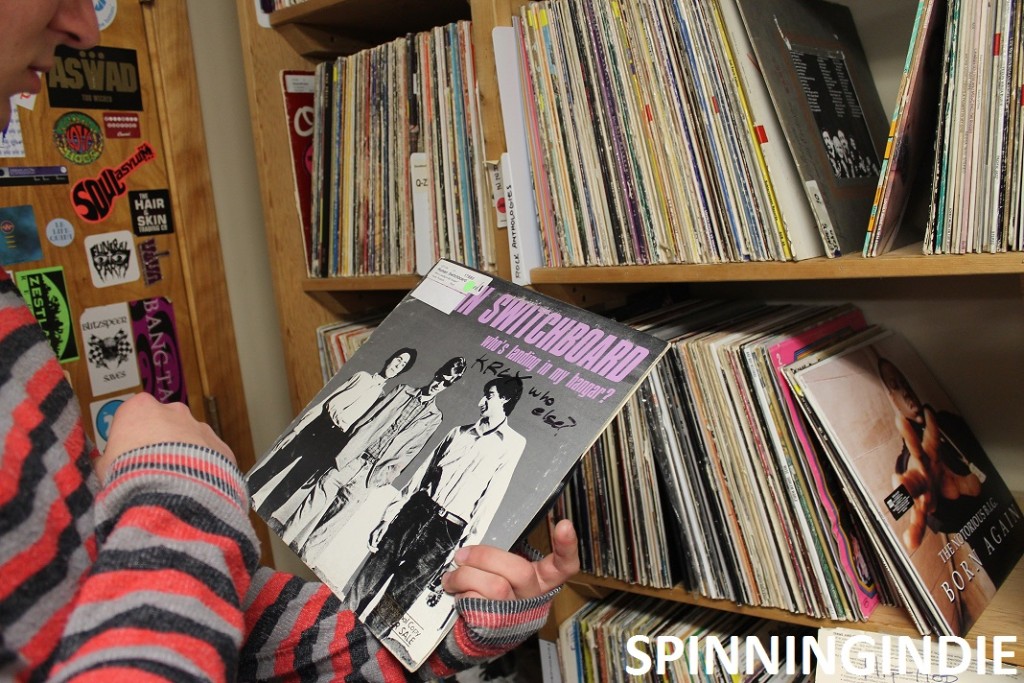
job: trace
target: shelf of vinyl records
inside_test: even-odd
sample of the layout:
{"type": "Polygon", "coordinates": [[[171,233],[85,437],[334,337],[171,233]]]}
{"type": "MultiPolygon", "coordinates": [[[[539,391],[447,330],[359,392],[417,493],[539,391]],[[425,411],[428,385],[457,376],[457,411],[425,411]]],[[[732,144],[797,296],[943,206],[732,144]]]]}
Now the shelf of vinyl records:
{"type": "Polygon", "coordinates": [[[281,34],[298,54],[310,59],[347,54],[390,40],[411,31],[421,31],[446,23],[469,18],[469,7],[465,0],[437,0],[427,3],[413,1],[383,2],[376,0],[307,0],[275,11],[270,14],[270,25],[281,34]],[[395,22],[395,16],[402,16],[401,22],[395,22]]]}
{"type": "Polygon", "coordinates": [[[859,253],[848,254],[834,259],[819,257],[797,262],[745,262],[741,263],[555,268],[541,268],[530,271],[533,284],[606,284],[640,282],[650,283],[663,282],[800,280],[827,280],[908,277],[931,277],[1024,274],[1024,254],[1016,253],[955,255],[923,255],[919,244],[913,244],[874,258],[865,258],[859,253]]]}
{"type": "MultiPolygon", "coordinates": [[[[835,626],[838,622],[816,618],[775,608],[761,608],[736,604],[729,601],[708,599],[680,588],[661,589],[632,584],[614,579],[582,574],[570,581],[568,603],[562,606],[563,611],[574,610],[587,600],[602,598],[614,591],[653,597],[660,599],[742,614],[774,621],[813,627],[835,626]]],[[[1024,666],[1024,652],[1019,641],[1023,637],[1020,605],[1024,604],[1024,563],[1019,563],[1010,575],[967,636],[968,640],[980,636],[1017,635],[1018,641],[1013,657],[1006,661],[1016,666],[1024,666]]],[[[848,626],[861,630],[898,635],[919,636],[906,612],[900,607],[879,605],[868,622],[850,622],[848,626]]]]}

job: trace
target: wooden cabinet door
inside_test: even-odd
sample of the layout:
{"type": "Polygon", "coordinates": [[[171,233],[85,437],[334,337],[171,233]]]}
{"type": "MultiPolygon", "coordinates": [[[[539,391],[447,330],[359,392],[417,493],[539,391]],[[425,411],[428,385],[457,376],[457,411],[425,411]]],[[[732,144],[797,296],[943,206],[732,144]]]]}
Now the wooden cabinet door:
{"type": "Polygon", "coordinates": [[[0,260],[21,285],[74,385],[90,433],[102,444],[105,424],[119,397],[146,390],[164,401],[185,400],[197,418],[211,423],[234,450],[243,469],[252,464],[253,453],[218,238],[185,2],[95,1],[102,29],[100,45],[88,50],[61,49],[38,97],[18,98],[14,120],[0,146],[0,260]]]}

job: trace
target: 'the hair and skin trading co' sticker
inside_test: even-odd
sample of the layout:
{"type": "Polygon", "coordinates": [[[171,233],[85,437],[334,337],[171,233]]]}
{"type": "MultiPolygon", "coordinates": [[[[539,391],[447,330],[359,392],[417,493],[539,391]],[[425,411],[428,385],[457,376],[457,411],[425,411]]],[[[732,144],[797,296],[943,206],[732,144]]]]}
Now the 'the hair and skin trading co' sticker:
{"type": "Polygon", "coordinates": [[[60,362],[77,361],[79,353],[73,329],[70,305],[62,267],[49,267],[30,271],[20,271],[14,275],[20,291],[43,331],[60,362]]]}
{"type": "Polygon", "coordinates": [[[101,155],[104,149],[104,135],[98,123],[85,113],[78,111],[72,111],[60,116],[54,125],[53,139],[58,151],[68,160],[75,164],[84,165],[94,163],[101,155]]]}
{"type": "Polygon", "coordinates": [[[88,308],[79,317],[82,339],[87,351],[88,369],[92,393],[97,396],[127,389],[139,385],[140,381],[128,307],[126,302],[88,308]]]}
{"type": "Polygon", "coordinates": [[[71,200],[77,214],[85,221],[93,223],[104,221],[111,213],[116,200],[127,193],[127,188],[124,182],[132,173],[144,164],[153,161],[156,155],[150,143],[143,143],[137,147],[134,154],[123,162],[119,167],[103,169],[97,177],[84,179],[75,184],[71,191],[71,200]]]}
{"type": "Polygon", "coordinates": [[[187,395],[173,307],[170,301],[163,296],[130,302],[129,306],[134,334],[143,389],[164,403],[180,402],[187,403],[187,395]]]}
{"type": "Polygon", "coordinates": [[[101,288],[132,282],[139,279],[140,271],[134,247],[134,238],[131,232],[124,230],[89,236],[84,240],[88,263],[94,286],[101,288]]]}
{"type": "Polygon", "coordinates": [[[0,208],[0,264],[8,266],[42,259],[42,252],[37,224],[33,207],[28,205],[0,208]]]}
{"type": "Polygon", "coordinates": [[[143,110],[136,50],[99,46],[86,50],[80,50],[62,45],[56,49],[54,66],[47,75],[47,88],[51,107],[72,109],[76,108],[139,111],[143,110]]]}
{"type": "Polygon", "coordinates": [[[121,404],[136,394],[130,393],[91,402],[90,408],[97,448],[102,452],[105,448],[114,414],[121,404]]]}
{"type": "Polygon", "coordinates": [[[169,256],[170,252],[166,250],[162,251],[158,251],[157,242],[155,238],[150,238],[139,242],[138,247],[142,265],[143,278],[146,285],[152,285],[162,280],[162,271],[160,262],[160,258],[169,256]]]}
{"type": "Polygon", "coordinates": [[[174,229],[169,190],[165,189],[134,191],[129,192],[129,200],[133,229],[136,235],[143,237],[154,235],[173,233],[174,229]]]}
{"type": "Polygon", "coordinates": [[[75,230],[73,224],[69,221],[63,218],[55,218],[48,223],[46,227],[46,236],[50,243],[58,247],[65,247],[69,245],[73,242],[75,235],[75,230]]]}

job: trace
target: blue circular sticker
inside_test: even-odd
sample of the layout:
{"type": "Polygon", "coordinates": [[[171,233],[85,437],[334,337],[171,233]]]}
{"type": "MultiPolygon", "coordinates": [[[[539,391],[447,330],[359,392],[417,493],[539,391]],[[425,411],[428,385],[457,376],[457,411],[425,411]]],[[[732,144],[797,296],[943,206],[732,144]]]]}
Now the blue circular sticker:
{"type": "Polygon", "coordinates": [[[94,8],[97,15],[98,24],[101,31],[109,27],[113,22],[115,18],[117,10],[117,0],[94,0],[94,8]]]}
{"type": "Polygon", "coordinates": [[[116,411],[124,401],[123,399],[111,399],[102,405],[97,412],[96,417],[95,426],[97,434],[105,441],[108,439],[109,429],[116,411]]]}
{"type": "Polygon", "coordinates": [[[57,218],[50,221],[46,227],[46,236],[50,243],[58,247],[65,247],[73,242],[75,235],[74,225],[67,220],[62,218],[57,218]]]}

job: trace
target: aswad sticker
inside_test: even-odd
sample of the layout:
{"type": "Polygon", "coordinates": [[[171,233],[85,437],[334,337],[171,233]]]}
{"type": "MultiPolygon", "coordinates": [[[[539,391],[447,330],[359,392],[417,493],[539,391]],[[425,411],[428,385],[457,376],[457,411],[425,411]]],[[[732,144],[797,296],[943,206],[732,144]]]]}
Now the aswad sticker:
{"type": "Polygon", "coordinates": [[[147,286],[155,284],[163,279],[160,258],[171,255],[168,250],[158,251],[157,242],[155,238],[149,238],[138,243],[138,247],[140,258],[142,263],[141,267],[144,281],[147,286]]]}
{"type": "Polygon", "coordinates": [[[134,154],[117,167],[103,169],[98,176],[81,180],[72,187],[71,200],[77,214],[85,221],[94,223],[105,220],[113,210],[116,200],[128,192],[124,181],[136,170],[144,164],[153,161],[157,155],[149,143],[144,143],[135,149],[134,154]]]}
{"type": "Polygon", "coordinates": [[[101,452],[105,449],[114,415],[117,409],[127,400],[136,394],[130,393],[91,402],[90,408],[94,433],[97,447],[101,452]]]}
{"type": "Polygon", "coordinates": [[[8,266],[42,259],[43,255],[34,210],[31,204],[0,208],[0,265],[8,266]]]}
{"type": "Polygon", "coordinates": [[[134,191],[129,192],[129,203],[131,212],[133,229],[136,235],[142,237],[161,234],[169,234],[174,232],[174,225],[169,190],[165,189],[134,191]]]}
{"type": "Polygon", "coordinates": [[[107,29],[113,22],[116,16],[117,10],[117,0],[94,0],[94,9],[96,13],[100,31],[107,29]]]}
{"type": "Polygon", "coordinates": [[[55,246],[63,248],[69,245],[74,241],[75,233],[74,225],[69,221],[63,218],[55,218],[48,223],[46,227],[46,236],[49,242],[55,246]]]}
{"type": "Polygon", "coordinates": [[[79,359],[79,351],[73,329],[70,304],[62,267],[49,267],[28,271],[21,271],[15,274],[17,284],[22,295],[38,322],[60,362],[69,362],[79,359]]]}
{"type": "Polygon", "coordinates": [[[104,149],[104,135],[98,123],[84,112],[72,111],[61,116],[54,125],[53,136],[54,142],[58,150],[67,160],[79,165],[85,165],[93,163],[100,157],[104,149]]]}
{"type": "Polygon", "coordinates": [[[85,309],[80,318],[81,336],[87,352],[88,370],[93,395],[98,396],[134,387],[140,384],[130,317],[127,302],[113,304],[85,309]]]}
{"type": "Polygon", "coordinates": [[[89,236],[84,240],[88,263],[94,286],[102,288],[137,281],[141,274],[134,247],[134,237],[130,231],[124,230],[89,236]]]}
{"type": "Polygon", "coordinates": [[[55,52],[55,62],[46,79],[50,105],[55,108],[78,109],[98,109],[139,111],[143,109],[136,50],[99,46],[86,50],[80,50],[61,45],[55,52]]]}
{"type": "Polygon", "coordinates": [[[184,371],[172,303],[163,296],[130,302],[129,306],[143,388],[162,403],[187,402],[184,371]]]}

